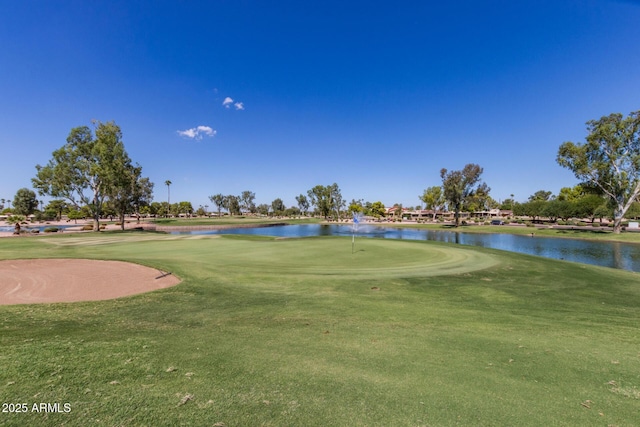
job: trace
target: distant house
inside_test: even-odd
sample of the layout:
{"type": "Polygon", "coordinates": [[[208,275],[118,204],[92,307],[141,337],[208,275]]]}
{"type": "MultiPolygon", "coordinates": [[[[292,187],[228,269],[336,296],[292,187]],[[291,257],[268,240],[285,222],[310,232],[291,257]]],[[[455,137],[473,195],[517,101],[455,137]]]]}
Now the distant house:
{"type": "MultiPolygon", "coordinates": [[[[390,207],[386,208],[385,215],[385,216],[395,218],[397,209],[397,206],[393,206],[395,207],[390,207]]],[[[406,214],[404,213],[409,211],[408,209],[403,207],[402,210],[402,215],[406,214]]]]}
{"type": "Polygon", "coordinates": [[[471,217],[474,218],[492,218],[501,216],[501,213],[499,209],[489,209],[491,210],[480,211],[471,213],[471,217]]]}
{"type": "MultiPolygon", "coordinates": [[[[434,210],[410,210],[406,208],[402,208],[402,212],[401,216],[405,219],[418,220],[427,219],[425,220],[430,220],[434,218],[434,210]]],[[[386,216],[390,218],[396,218],[396,213],[397,207],[386,208],[386,216]]],[[[436,219],[444,216],[448,213],[441,211],[436,211],[435,214],[436,219]]]]}
{"type": "Polygon", "coordinates": [[[449,214],[445,211],[436,211],[429,209],[431,210],[416,210],[411,212],[411,218],[416,220],[421,219],[432,220],[435,218],[436,220],[443,218],[449,214]]]}
{"type": "MultiPolygon", "coordinates": [[[[512,216],[512,211],[508,210],[490,209],[489,210],[473,212],[459,212],[459,218],[464,220],[476,218],[491,218],[512,216]]],[[[430,220],[434,219],[434,210],[410,210],[406,208],[402,208],[402,212],[401,216],[403,219],[420,220],[430,220]]],[[[447,221],[453,221],[455,213],[447,211],[435,211],[435,220],[441,219],[447,221]]],[[[386,217],[392,219],[396,219],[397,215],[396,211],[398,207],[390,207],[386,209],[386,217]]]]}

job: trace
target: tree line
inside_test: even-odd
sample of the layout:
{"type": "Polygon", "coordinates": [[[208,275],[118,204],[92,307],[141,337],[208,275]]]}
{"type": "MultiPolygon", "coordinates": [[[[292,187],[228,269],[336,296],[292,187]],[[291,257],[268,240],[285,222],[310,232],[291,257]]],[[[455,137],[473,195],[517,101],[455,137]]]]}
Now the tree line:
{"type": "MultiPolygon", "coordinates": [[[[640,191],[640,110],[625,116],[617,112],[586,123],[588,133],[585,143],[566,142],[560,145],[556,159],[559,165],[571,170],[581,183],[577,186],[549,201],[550,194],[539,194],[524,203],[516,203],[513,198],[505,200],[501,205],[491,198],[489,186],[480,180],[484,168],[470,162],[460,170],[440,169],[441,185],[427,188],[420,197],[426,208],[436,212],[446,208],[454,213],[455,225],[459,225],[460,211],[476,212],[498,207],[511,207],[516,215],[555,218],[583,217],[587,218],[612,217],[614,232],[620,233],[622,218],[636,208],[640,191]],[[575,197],[570,194],[570,190],[578,193],[575,197]]],[[[71,215],[84,214],[94,219],[94,230],[99,230],[99,220],[107,212],[120,218],[124,228],[124,216],[128,213],[167,215],[194,214],[190,202],[169,203],[152,201],[154,184],[147,178],[142,176],[142,167],[130,159],[124,147],[121,129],[113,122],[92,121],[93,130],[87,126],[73,128],[67,138],[66,144],[54,151],[50,160],[45,166],[36,165],[36,175],[31,181],[40,196],[48,195],[54,198],[40,214],[55,212],[58,218],[65,209],[71,215]]],[[[382,216],[385,210],[381,202],[366,202],[354,199],[348,206],[335,182],[330,185],[319,185],[296,197],[298,206],[287,208],[281,199],[276,199],[270,204],[255,204],[255,193],[245,190],[239,195],[216,194],[209,197],[220,216],[224,208],[231,216],[244,213],[270,215],[307,215],[310,211],[325,218],[340,218],[347,214],[358,212],[374,216],[382,216]]],[[[14,196],[12,212],[27,215],[36,211],[39,203],[33,191],[23,188],[14,196]]],[[[172,181],[164,181],[169,191],[172,181]]],[[[208,211],[201,206],[195,213],[208,211]]],[[[6,199],[0,199],[4,211],[6,199]]],[[[397,211],[402,212],[402,205],[396,205],[397,211]]]]}
{"type": "MultiPolygon", "coordinates": [[[[534,217],[545,216],[551,218],[588,217],[593,219],[599,215],[613,218],[613,233],[620,233],[623,218],[631,213],[631,209],[637,209],[637,204],[640,193],[640,111],[634,111],[626,117],[619,113],[614,113],[586,123],[588,133],[585,143],[565,142],[560,145],[556,159],[559,165],[572,171],[580,183],[579,188],[582,196],[577,200],[562,199],[540,200],[535,197],[522,204],[512,203],[515,215],[524,215],[534,217]]],[[[459,213],[463,209],[472,210],[481,207],[488,208],[492,202],[488,196],[489,188],[481,182],[476,187],[483,169],[477,165],[469,164],[461,171],[441,170],[442,186],[428,188],[421,198],[428,206],[434,210],[446,203],[450,210],[454,209],[457,226],[459,213]]]]}

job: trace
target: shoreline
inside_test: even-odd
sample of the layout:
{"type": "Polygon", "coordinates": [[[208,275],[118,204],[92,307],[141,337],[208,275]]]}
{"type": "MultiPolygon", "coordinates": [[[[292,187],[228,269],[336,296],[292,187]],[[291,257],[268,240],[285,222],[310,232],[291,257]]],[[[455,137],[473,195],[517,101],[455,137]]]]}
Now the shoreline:
{"type": "Polygon", "coordinates": [[[178,231],[201,230],[218,230],[238,228],[264,228],[291,225],[286,222],[280,222],[276,223],[258,223],[242,224],[198,225],[159,225],[148,223],[141,224],[144,231],[158,231],[162,232],[167,231],[178,231]]]}
{"type": "MultiPolygon", "coordinates": [[[[263,228],[290,225],[286,222],[268,223],[234,224],[186,225],[159,225],[148,222],[142,222],[138,223],[135,219],[130,221],[125,221],[125,230],[139,229],[145,231],[167,232],[176,231],[203,230],[219,230],[237,228],[263,228]]],[[[44,223],[32,223],[21,226],[21,235],[16,235],[11,231],[0,231],[0,238],[7,237],[31,237],[64,233],[71,233],[94,232],[91,230],[83,230],[82,228],[87,225],[93,225],[93,220],[82,220],[77,223],[72,223],[65,221],[48,221],[44,223]],[[35,232],[34,234],[28,230],[38,227],[59,227],[61,226],[68,227],[53,233],[35,232]]],[[[101,231],[118,231],[122,230],[121,226],[111,223],[105,224],[101,222],[101,226],[106,225],[101,231]]],[[[0,221],[0,227],[13,227],[5,221],[0,221]]]]}
{"type": "MultiPolygon", "coordinates": [[[[634,235],[640,235],[640,230],[627,230],[621,235],[616,235],[607,227],[597,227],[558,225],[537,225],[533,227],[522,224],[507,224],[490,229],[483,225],[465,225],[455,228],[445,223],[419,223],[411,221],[396,222],[392,221],[365,221],[360,224],[377,227],[386,227],[428,229],[466,233],[510,234],[519,235],[537,235],[541,237],[566,238],[582,240],[621,242],[635,244],[640,244],[638,239],[615,238],[615,236],[634,235]],[[602,237],[590,236],[588,232],[597,232],[602,237]],[[582,236],[572,234],[577,232],[586,232],[582,236]],[[574,232],[570,235],[560,235],[567,232],[574,232]]],[[[265,228],[278,226],[293,225],[286,220],[281,220],[277,222],[263,222],[215,224],[171,225],[163,225],[145,221],[139,222],[135,219],[125,220],[125,230],[137,230],[155,232],[172,232],[204,230],[219,230],[239,228],[265,228]]],[[[0,231],[0,238],[17,237],[32,237],[51,234],[93,232],[92,230],[81,230],[84,226],[93,224],[93,220],[78,220],[78,222],[62,220],[64,221],[52,221],[22,225],[22,233],[14,236],[13,231],[0,231]],[[59,227],[62,226],[69,227],[54,233],[47,233],[41,232],[31,233],[26,230],[35,227],[59,227]]],[[[102,231],[118,231],[122,229],[118,224],[101,222],[102,231]]],[[[350,225],[354,223],[350,220],[340,221],[322,221],[318,224],[350,225]]],[[[0,227],[12,227],[5,221],[0,221],[0,227]]]]}
{"type": "MultiPolygon", "coordinates": [[[[93,225],[93,220],[80,220],[76,223],[74,220],[70,221],[62,221],[48,221],[40,223],[35,223],[21,224],[21,234],[17,235],[13,234],[13,231],[0,231],[0,238],[7,237],[28,237],[64,233],[69,233],[92,232],[83,230],[82,228],[87,225],[93,225]],[[41,227],[60,227],[62,226],[67,227],[54,233],[34,232],[28,230],[41,227]]],[[[134,220],[125,222],[125,230],[147,226],[151,226],[152,224],[142,222],[138,223],[134,220]]],[[[120,230],[122,226],[111,223],[106,224],[102,222],[99,224],[107,226],[102,231],[107,231],[120,230]]],[[[0,227],[13,227],[13,225],[9,224],[5,221],[0,221],[0,227]]]]}

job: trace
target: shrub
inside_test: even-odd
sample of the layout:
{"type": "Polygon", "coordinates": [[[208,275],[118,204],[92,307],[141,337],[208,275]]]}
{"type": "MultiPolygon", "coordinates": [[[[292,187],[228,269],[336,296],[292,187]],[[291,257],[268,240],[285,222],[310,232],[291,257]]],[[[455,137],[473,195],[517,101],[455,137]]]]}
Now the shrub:
{"type": "Polygon", "coordinates": [[[59,231],[59,228],[57,227],[46,227],[44,230],[45,233],[54,233],[59,231]]]}
{"type": "Polygon", "coordinates": [[[83,231],[91,231],[93,230],[93,226],[91,225],[84,225],[82,228],[83,231]]]}

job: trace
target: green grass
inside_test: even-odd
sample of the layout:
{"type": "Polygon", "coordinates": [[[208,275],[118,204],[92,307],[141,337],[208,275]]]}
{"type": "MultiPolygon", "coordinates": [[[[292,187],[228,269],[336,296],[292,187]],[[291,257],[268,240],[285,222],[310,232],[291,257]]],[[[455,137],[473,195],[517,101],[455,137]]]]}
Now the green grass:
{"type": "Polygon", "coordinates": [[[427,229],[449,231],[455,231],[467,233],[491,233],[506,234],[529,235],[534,232],[536,236],[581,239],[614,241],[632,243],[640,243],[640,232],[623,232],[619,234],[613,234],[611,228],[606,227],[574,226],[570,229],[562,229],[548,228],[548,226],[530,227],[519,225],[490,226],[480,225],[467,225],[456,228],[448,224],[420,224],[403,222],[405,223],[384,223],[374,224],[377,226],[408,228],[427,229]]]}
{"type": "Polygon", "coordinates": [[[62,402],[72,405],[70,414],[0,414],[0,425],[112,425],[339,426],[368,426],[637,425],[640,396],[640,277],[634,273],[484,249],[425,242],[360,239],[352,255],[350,238],[279,239],[254,236],[178,236],[155,233],[86,234],[0,240],[0,258],[73,257],[126,260],[169,270],[184,280],[178,287],[111,301],[64,304],[0,306],[0,395],[5,403],[62,402]]]}

